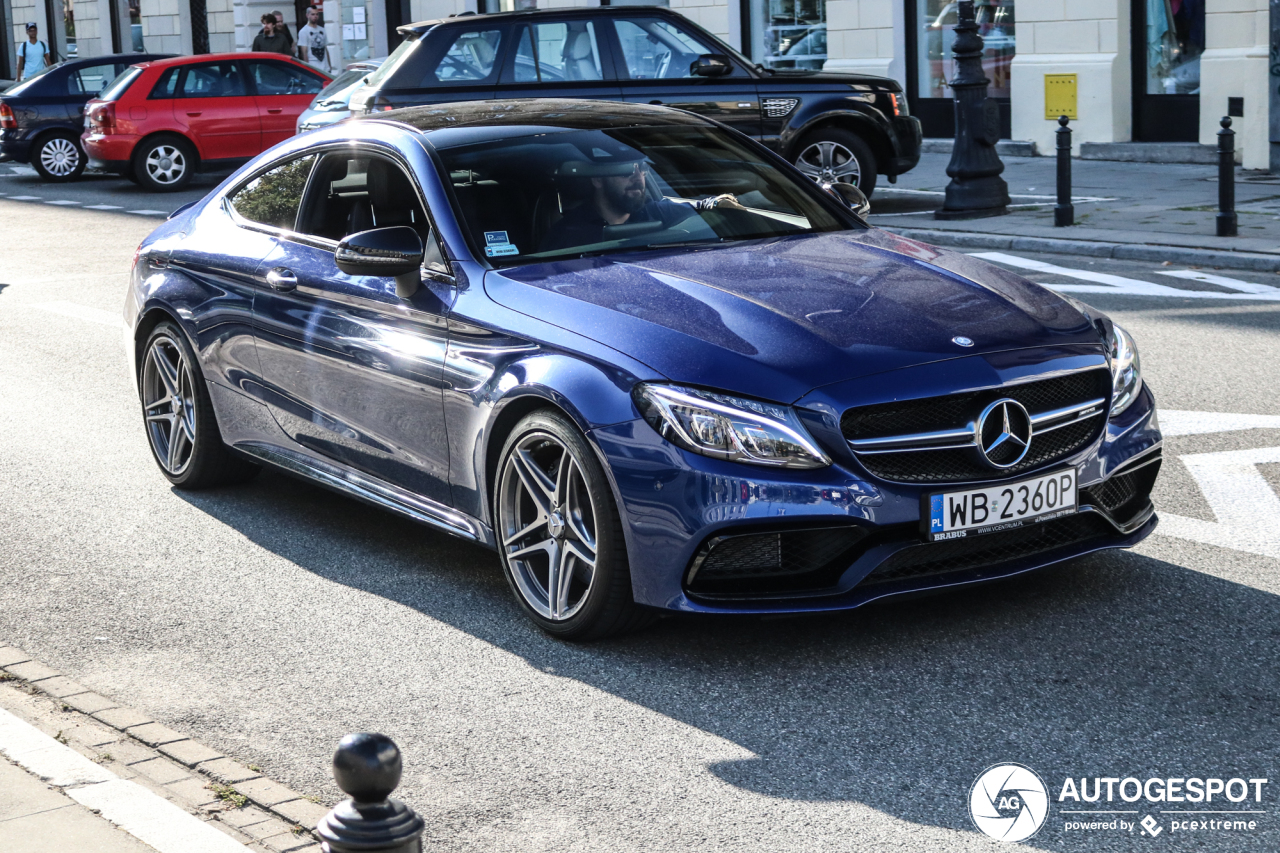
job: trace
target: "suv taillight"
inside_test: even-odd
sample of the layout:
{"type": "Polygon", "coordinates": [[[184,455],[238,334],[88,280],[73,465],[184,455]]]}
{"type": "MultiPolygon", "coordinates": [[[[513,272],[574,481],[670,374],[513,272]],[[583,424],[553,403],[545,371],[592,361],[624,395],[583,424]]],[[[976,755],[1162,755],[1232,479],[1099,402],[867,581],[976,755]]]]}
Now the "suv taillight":
{"type": "Polygon", "coordinates": [[[10,106],[6,103],[0,101],[0,128],[12,129],[17,127],[16,118],[10,106]]]}
{"type": "Polygon", "coordinates": [[[88,115],[91,128],[107,134],[115,127],[115,102],[104,102],[92,105],[89,109],[88,115]]]}

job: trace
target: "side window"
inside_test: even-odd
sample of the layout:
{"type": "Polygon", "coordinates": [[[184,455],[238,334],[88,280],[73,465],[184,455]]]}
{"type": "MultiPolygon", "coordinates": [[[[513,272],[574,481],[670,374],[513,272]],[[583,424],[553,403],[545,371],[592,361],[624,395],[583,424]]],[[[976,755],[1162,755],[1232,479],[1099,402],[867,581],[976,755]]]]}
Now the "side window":
{"type": "Polygon", "coordinates": [[[484,82],[493,76],[501,44],[502,30],[469,30],[460,32],[449,43],[443,52],[436,51],[437,60],[430,64],[427,72],[421,82],[422,86],[484,82]]]}
{"type": "Polygon", "coordinates": [[[285,62],[253,61],[248,63],[256,88],[257,94],[265,96],[278,95],[318,94],[325,84],[323,79],[301,68],[285,62]]]}
{"type": "Polygon", "coordinates": [[[238,215],[250,221],[286,230],[293,230],[308,178],[317,159],[315,155],[310,155],[270,169],[234,192],[229,198],[229,202],[238,215]]]}
{"type": "Polygon", "coordinates": [[[598,81],[604,79],[599,47],[593,21],[567,21],[542,23],[521,28],[512,74],[512,82],[598,81]]]}
{"type": "Polygon", "coordinates": [[[707,44],[686,31],[664,20],[653,18],[615,19],[615,26],[630,79],[674,79],[691,77],[690,66],[699,55],[721,52],[719,48],[707,44]]]}
{"type": "Polygon", "coordinates": [[[175,97],[180,73],[183,69],[179,67],[170,67],[163,72],[152,89],[148,97],[149,100],[160,99],[170,99],[175,97]]]}
{"type": "Polygon", "coordinates": [[[180,82],[177,97],[184,98],[240,97],[248,95],[239,62],[221,62],[187,66],[187,72],[180,82]]]}
{"type": "Polygon", "coordinates": [[[117,76],[115,63],[102,65],[82,67],[72,72],[67,78],[68,94],[96,96],[110,82],[117,76]]]}

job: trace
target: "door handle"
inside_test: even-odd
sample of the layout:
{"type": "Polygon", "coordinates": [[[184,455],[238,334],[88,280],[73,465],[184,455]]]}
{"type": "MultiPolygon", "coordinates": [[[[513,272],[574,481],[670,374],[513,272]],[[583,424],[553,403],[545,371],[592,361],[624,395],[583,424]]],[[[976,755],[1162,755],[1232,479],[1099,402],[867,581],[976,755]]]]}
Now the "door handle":
{"type": "Polygon", "coordinates": [[[187,115],[190,117],[198,117],[202,115],[202,111],[197,111],[193,112],[188,110],[187,115]]]}
{"type": "Polygon", "coordinates": [[[651,105],[662,105],[663,101],[654,99],[656,100],[654,100],[649,101],[650,106],[651,105]]]}
{"type": "Polygon", "coordinates": [[[266,275],[267,284],[274,290],[282,292],[293,291],[297,286],[297,277],[293,271],[283,267],[277,267],[270,270],[266,275]]]}
{"type": "Polygon", "coordinates": [[[282,108],[268,108],[267,112],[271,114],[279,114],[283,112],[282,108]]]}

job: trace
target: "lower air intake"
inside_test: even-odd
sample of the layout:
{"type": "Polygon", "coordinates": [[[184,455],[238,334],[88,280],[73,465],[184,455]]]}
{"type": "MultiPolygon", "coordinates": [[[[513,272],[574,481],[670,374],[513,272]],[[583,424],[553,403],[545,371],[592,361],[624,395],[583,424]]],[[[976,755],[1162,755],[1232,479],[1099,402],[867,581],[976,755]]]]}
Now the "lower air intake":
{"type": "Polygon", "coordinates": [[[718,536],[705,543],[694,560],[689,574],[688,587],[691,593],[713,595],[762,595],[774,593],[794,593],[831,587],[852,562],[854,550],[867,534],[859,527],[839,527],[718,536]]]}

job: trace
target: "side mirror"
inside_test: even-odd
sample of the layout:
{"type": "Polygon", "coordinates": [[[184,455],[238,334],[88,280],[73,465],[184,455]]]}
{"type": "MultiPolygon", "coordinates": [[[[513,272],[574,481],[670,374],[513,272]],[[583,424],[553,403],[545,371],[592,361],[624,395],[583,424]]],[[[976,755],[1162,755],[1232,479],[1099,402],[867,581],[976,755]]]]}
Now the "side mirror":
{"type": "Polygon", "coordinates": [[[833,184],[825,184],[824,188],[848,207],[862,219],[866,219],[870,212],[871,208],[870,202],[862,191],[856,185],[838,182],[833,184]]]}
{"type": "Polygon", "coordinates": [[[418,289],[424,254],[423,243],[417,231],[408,226],[396,226],[368,230],[350,235],[341,241],[335,253],[335,263],[341,271],[350,275],[395,277],[397,294],[402,298],[408,298],[418,289]]]}
{"type": "Polygon", "coordinates": [[[720,54],[705,54],[698,57],[690,66],[690,74],[694,76],[715,77],[731,74],[733,70],[733,66],[728,56],[720,54]]]}

